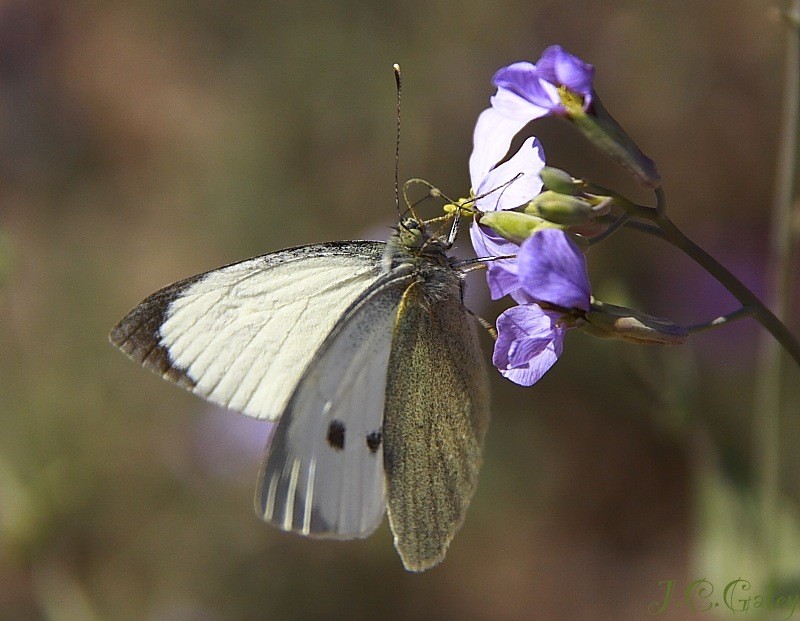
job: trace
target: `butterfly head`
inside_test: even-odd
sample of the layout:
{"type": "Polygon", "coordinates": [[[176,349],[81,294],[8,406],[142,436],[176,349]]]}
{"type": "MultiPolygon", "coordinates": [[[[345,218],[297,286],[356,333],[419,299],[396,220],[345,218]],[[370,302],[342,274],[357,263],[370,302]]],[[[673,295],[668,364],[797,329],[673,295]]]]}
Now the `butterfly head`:
{"type": "Polygon", "coordinates": [[[427,224],[431,223],[412,217],[407,217],[402,219],[397,228],[396,236],[401,246],[413,255],[443,255],[451,245],[446,237],[435,231],[431,231],[427,224]]]}
{"type": "Polygon", "coordinates": [[[406,248],[410,250],[419,249],[424,246],[429,236],[425,227],[424,223],[412,217],[406,217],[402,219],[397,228],[397,233],[400,243],[406,248]]]}

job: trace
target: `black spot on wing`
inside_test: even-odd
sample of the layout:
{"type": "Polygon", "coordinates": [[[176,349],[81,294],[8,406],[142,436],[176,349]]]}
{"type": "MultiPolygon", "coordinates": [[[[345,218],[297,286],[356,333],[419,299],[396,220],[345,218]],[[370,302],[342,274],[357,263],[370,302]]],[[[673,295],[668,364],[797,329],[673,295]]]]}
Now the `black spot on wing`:
{"type": "Polygon", "coordinates": [[[382,435],[381,431],[375,431],[370,433],[366,437],[366,443],[371,453],[375,453],[380,447],[382,440],[382,435]]]}
{"type": "Polygon", "coordinates": [[[327,436],[327,440],[330,446],[336,450],[343,450],[345,442],[345,427],[342,421],[335,419],[329,425],[327,436]]]}

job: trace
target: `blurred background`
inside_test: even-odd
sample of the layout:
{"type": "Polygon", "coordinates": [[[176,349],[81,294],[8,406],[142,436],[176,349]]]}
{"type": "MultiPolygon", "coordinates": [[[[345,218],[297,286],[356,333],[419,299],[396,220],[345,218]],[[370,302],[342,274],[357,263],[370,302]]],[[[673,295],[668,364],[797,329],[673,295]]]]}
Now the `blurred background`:
{"type": "MultiPolygon", "coordinates": [[[[504,63],[535,59],[553,42],[597,66],[596,87],[606,106],[662,171],[674,221],[752,287],[762,293],[782,87],[784,27],[770,11],[772,1],[532,0],[489,3],[310,0],[305,1],[0,0],[0,619],[198,621],[313,618],[642,619],[657,610],[672,579],[677,592],[693,580],[707,578],[720,594],[727,581],[744,576],[758,592],[759,552],[752,516],[753,416],[753,371],[760,328],[750,320],[694,337],[684,347],[651,350],[570,333],[561,362],[534,388],[520,389],[493,373],[493,418],[478,492],[443,565],[419,576],[404,573],[385,524],[369,540],[343,543],[311,541],[267,527],[253,514],[252,497],[268,426],[232,412],[219,411],[129,362],[106,342],[109,329],[148,293],[183,277],[282,247],[334,239],[385,238],[392,223],[395,120],[394,61],[404,68],[401,177],[422,176],[455,197],[467,194],[472,125],[493,91],[489,78],[504,63]]],[[[723,289],[671,247],[629,231],[591,251],[590,272],[597,297],[694,324],[737,308],[723,289]]],[[[651,200],[564,123],[544,120],[536,126],[549,163],[647,201],[651,200]]],[[[799,574],[794,502],[800,495],[797,368],[788,368],[781,466],[786,581],[799,574]]],[[[505,306],[489,304],[481,275],[469,280],[473,305],[492,320],[505,306]]],[[[672,602],[658,619],[697,618],[672,602]]]]}

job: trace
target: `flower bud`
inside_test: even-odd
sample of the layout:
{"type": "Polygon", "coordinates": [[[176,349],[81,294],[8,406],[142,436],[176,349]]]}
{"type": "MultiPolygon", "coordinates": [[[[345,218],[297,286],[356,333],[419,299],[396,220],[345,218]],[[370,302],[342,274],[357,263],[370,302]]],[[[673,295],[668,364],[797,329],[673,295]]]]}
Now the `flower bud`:
{"type": "Polygon", "coordinates": [[[551,190],[560,194],[571,195],[577,195],[581,190],[582,182],[573,178],[569,173],[557,168],[546,166],[540,171],[540,176],[546,189],[551,190]]]}
{"type": "Polygon", "coordinates": [[[490,228],[503,238],[516,244],[520,244],[537,231],[547,228],[558,228],[558,226],[538,217],[514,211],[494,211],[485,213],[480,216],[479,223],[490,228]]]}
{"type": "Polygon", "coordinates": [[[592,205],[588,202],[575,196],[560,194],[550,190],[541,193],[525,206],[524,210],[526,214],[537,216],[554,223],[565,226],[574,226],[588,222],[593,214],[592,205]]]}
{"type": "Polygon", "coordinates": [[[583,329],[594,336],[605,338],[616,338],[624,341],[642,344],[661,344],[670,345],[683,343],[688,338],[689,334],[687,330],[667,319],[654,317],[628,308],[592,300],[591,309],[585,317],[588,322],[583,329]]]}

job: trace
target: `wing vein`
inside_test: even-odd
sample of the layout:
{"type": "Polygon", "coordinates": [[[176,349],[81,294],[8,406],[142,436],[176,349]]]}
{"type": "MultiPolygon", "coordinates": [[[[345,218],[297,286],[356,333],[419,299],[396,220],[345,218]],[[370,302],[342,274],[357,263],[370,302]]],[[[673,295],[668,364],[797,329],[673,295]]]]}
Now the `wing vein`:
{"type": "Polygon", "coordinates": [[[295,458],[292,463],[289,482],[287,490],[287,498],[286,509],[284,515],[284,530],[292,530],[294,523],[294,512],[296,497],[296,491],[300,467],[300,463],[299,459],[295,458]]]}
{"type": "Polygon", "coordinates": [[[314,488],[316,464],[316,457],[312,456],[309,466],[307,478],[307,485],[304,512],[302,534],[308,535],[310,531],[313,498],[314,494],[314,488]]]}
{"type": "Polygon", "coordinates": [[[277,486],[278,485],[279,473],[274,473],[270,480],[264,511],[264,518],[268,520],[272,520],[274,511],[277,486]]]}
{"type": "MultiPolygon", "coordinates": [[[[259,383],[256,382],[251,389],[246,402],[241,408],[242,410],[246,411],[250,406],[255,396],[258,392],[259,387],[259,383]]],[[[286,344],[290,335],[290,331],[284,331],[280,342],[276,349],[282,349],[286,344]]],[[[242,381],[233,395],[228,401],[229,404],[235,398],[246,383],[242,381]]],[[[298,315],[304,315],[308,308],[308,300],[304,300],[303,310],[299,311],[298,315]]],[[[269,327],[269,322],[265,322],[265,324],[260,328],[259,333],[260,334],[269,327]]],[[[256,367],[251,367],[251,369],[242,380],[248,378],[251,370],[256,367]]]]}

